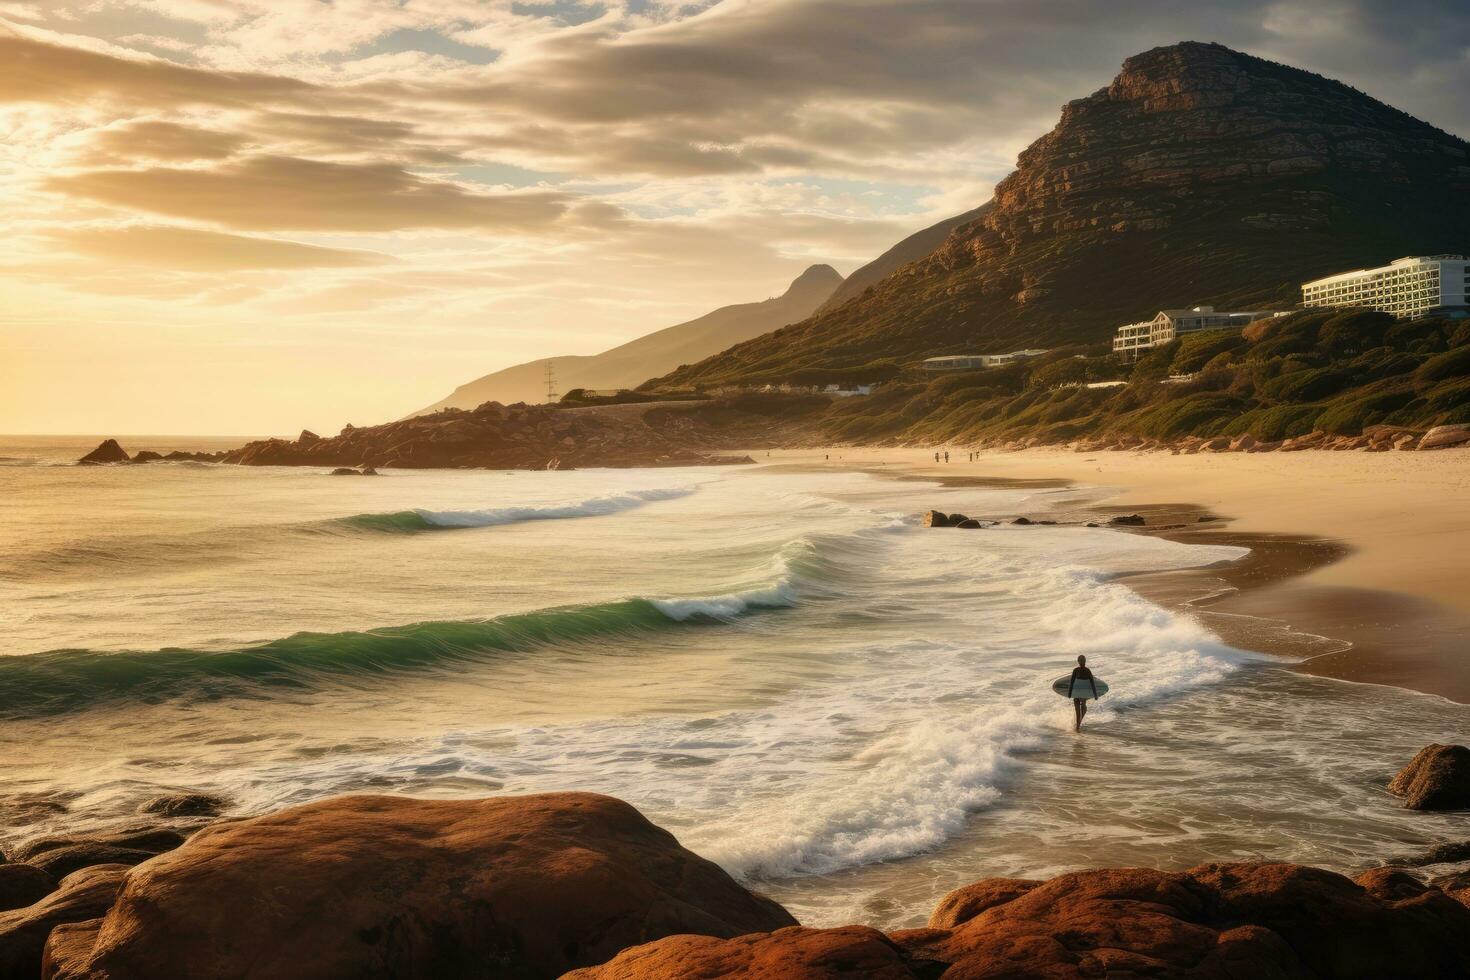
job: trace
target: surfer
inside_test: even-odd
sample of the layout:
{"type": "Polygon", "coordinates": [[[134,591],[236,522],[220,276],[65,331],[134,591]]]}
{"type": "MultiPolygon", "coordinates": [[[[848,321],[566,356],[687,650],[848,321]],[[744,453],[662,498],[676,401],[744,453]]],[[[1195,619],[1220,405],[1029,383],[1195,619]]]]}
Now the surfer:
{"type": "Polygon", "coordinates": [[[1077,659],[1079,665],[1073,669],[1067,695],[1073,699],[1075,714],[1074,732],[1079,732],[1082,722],[1087,710],[1087,698],[1075,696],[1090,689],[1094,700],[1099,697],[1094,677],[1087,665],[1085,655],[1079,655],[1077,659]],[[1078,686],[1085,683],[1085,687],[1078,686]]]}

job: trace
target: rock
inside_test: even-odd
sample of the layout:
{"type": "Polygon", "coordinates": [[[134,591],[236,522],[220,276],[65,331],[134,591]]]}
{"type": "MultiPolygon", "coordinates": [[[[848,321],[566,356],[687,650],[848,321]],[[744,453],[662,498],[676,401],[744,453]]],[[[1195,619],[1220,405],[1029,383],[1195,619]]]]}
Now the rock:
{"type": "Polygon", "coordinates": [[[1428,430],[1418,442],[1417,447],[1420,450],[1438,449],[1461,445],[1470,441],[1470,424],[1439,425],[1428,430]]]}
{"type": "Polygon", "coordinates": [[[309,430],[303,429],[298,437],[297,442],[301,444],[311,444],[321,442],[321,437],[315,433],[309,430]]]}
{"type": "Polygon", "coordinates": [[[329,475],[336,476],[356,476],[361,475],[358,470],[346,467],[339,467],[332,470],[329,475]]]}
{"type": "Polygon", "coordinates": [[[79,463],[86,464],[96,464],[128,462],[130,458],[128,453],[124,451],[115,439],[107,439],[91,452],[80,458],[79,463]]]}
{"type": "Polygon", "coordinates": [[[62,923],[53,928],[44,946],[40,970],[41,980],[85,980],[85,974],[73,972],[69,965],[83,963],[95,944],[103,921],[101,917],[76,922],[62,923]]]}
{"type": "Polygon", "coordinates": [[[926,511],[921,520],[921,526],[926,527],[936,527],[941,528],[950,526],[950,519],[948,515],[943,512],[932,510],[926,511]]]}
{"type": "Polygon", "coordinates": [[[11,859],[35,863],[33,859],[44,853],[66,847],[94,844],[145,851],[155,854],[176,848],[184,842],[184,836],[176,830],[150,827],[136,827],[88,837],[53,837],[33,839],[22,844],[11,852],[11,859]]]}
{"type": "Polygon", "coordinates": [[[149,800],[140,806],[139,812],[170,817],[201,816],[213,816],[229,805],[229,801],[221,797],[197,792],[187,792],[160,796],[149,800]]]}
{"type": "Polygon", "coordinates": [[[985,526],[983,523],[975,519],[965,518],[952,525],[957,528],[968,529],[979,529],[985,526]]]}
{"type": "Polygon", "coordinates": [[[1011,523],[1014,525],[1030,526],[1034,523],[1031,519],[1023,516],[1014,519],[1011,523]]]}
{"type": "Polygon", "coordinates": [[[970,519],[966,515],[956,512],[948,515],[948,526],[953,527],[957,527],[963,522],[970,519]]]}
{"type": "Polygon", "coordinates": [[[123,866],[105,865],[86,868],[66,877],[55,891],[28,907],[0,913],[0,978],[30,978],[40,975],[44,947],[51,930],[60,924],[85,921],[103,915],[113,903],[129,869],[123,866]]]}
{"type": "Polygon", "coordinates": [[[56,889],[56,882],[53,876],[39,868],[26,864],[0,864],[0,912],[26,907],[33,904],[56,889]]]}
{"type": "Polygon", "coordinates": [[[745,980],[827,980],[831,978],[870,978],[874,980],[914,980],[921,977],[938,977],[942,965],[918,961],[881,932],[863,925],[818,929],[796,926],[769,933],[748,934],[731,939],[678,935],[626,950],[607,963],[567,973],[561,980],[680,980],[730,978],[745,980]]]}
{"type": "Polygon", "coordinates": [[[626,803],[595,794],[557,793],[478,800],[425,800],[380,796],[345,796],[253,818],[210,825],[177,849],[137,869],[105,918],[92,949],[67,953],[56,969],[95,980],[209,976],[232,977],[349,976],[541,978],[604,962],[626,948],[676,934],[730,937],[796,925],[782,907],[739,886],[722,869],[688,851],[626,803]]]}
{"type": "Polygon", "coordinates": [[[151,462],[161,460],[164,458],[161,454],[150,450],[142,450],[133,455],[130,461],[135,464],[151,462]]]}
{"type": "Polygon", "coordinates": [[[1206,440],[1199,445],[1199,450],[1213,452],[1227,451],[1231,443],[1231,438],[1224,436],[1218,436],[1206,440]]]}
{"type": "Polygon", "coordinates": [[[1388,786],[1389,793],[1404,798],[1406,808],[1417,810],[1449,810],[1470,809],[1470,749],[1462,745],[1433,744],[1424,748],[1393,779],[1388,786]]]}
{"type": "Polygon", "coordinates": [[[1430,882],[1433,886],[1442,890],[1445,894],[1470,908],[1470,870],[1464,870],[1447,875],[1439,876],[1430,882]]]}
{"type": "Polygon", "coordinates": [[[31,863],[56,879],[60,879],[85,868],[102,865],[116,865],[131,866],[139,864],[156,856],[156,852],[134,848],[123,847],[97,842],[89,842],[64,846],[45,851],[31,859],[31,863]]]}
{"type": "Polygon", "coordinates": [[[1043,883],[1037,879],[990,878],[956,889],[945,896],[929,917],[928,926],[935,929],[953,929],[989,909],[1016,899],[1043,883]]]}
{"type": "Polygon", "coordinates": [[[1232,451],[1249,451],[1255,447],[1258,443],[1253,435],[1246,433],[1236,437],[1231,441],[1228,448],[1232,451]]]}
{"type": "Polygon", "coordinates": [[[378,471],[373,466],[369,465],[363,467],[360,472],[360,475],[367,476],[375,476],[379,475],[378,471]]]}
{"type": "Polygon", "coordinates": [[[1410,858],[1394,861],[1397,865],[1420,866],[1434,864],[1470,861],[1470,840],[1465,841],[1444,843],[1431,848],[1419,855],[1410,858]]]}
{"type": "Polygon", "coordinates": [[[1142,515],[1136,514],[1126,515],[1117,515],[1109,519],[1108,524],[1112,526],[1146,526],[1146,520],[1142,515]]]}
{"type": "MultiPolygon", "coordinates": [[[[916,959],[949,964],[945,977],[1080,977],[1125,976],[1216,977],[1436,977],[1465,975],[1470,968],[1470,952],[1459,938],[1470,925],[1470,909],[1401,873],[1363,876],[1359,883],[1328,871],[1281,864],[1205,865],[1180,874],[1142,869],[1105,869],[1064,875],[1027,888],[1024,883],[978,883],[960,891],[975,894],[980,911],[950,927],[908,931],[890,936],[916,959]],[[1019,893],[1006,900],[1008,887],[1019,893]]],[[[962,909],[966,900],[952,896],[940,905],[962,909]]]]}

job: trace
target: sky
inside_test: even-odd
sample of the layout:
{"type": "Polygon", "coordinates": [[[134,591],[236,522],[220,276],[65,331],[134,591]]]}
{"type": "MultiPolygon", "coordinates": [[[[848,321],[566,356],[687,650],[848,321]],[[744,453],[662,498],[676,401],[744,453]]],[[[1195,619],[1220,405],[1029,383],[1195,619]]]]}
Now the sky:
{"type": "Polygon", "coordinates": [[[1024,146],[1053,126],[1062,104],[1103,87],[1128,55],[1181,40],[1210,40],[1338,78],[1462,137],[1470,133],[1470,9],[1460,0],[1217,0],[1207,3],[1154,0],[607,0],[0,0],[0,433],[293,435],[304,426],[325,434],[403,416],[484,373],[539,356],[595,352],[723,305],[775,296],[810,263],[828,262],[845,275],[912,231],[983,203],[1024,146]]]}

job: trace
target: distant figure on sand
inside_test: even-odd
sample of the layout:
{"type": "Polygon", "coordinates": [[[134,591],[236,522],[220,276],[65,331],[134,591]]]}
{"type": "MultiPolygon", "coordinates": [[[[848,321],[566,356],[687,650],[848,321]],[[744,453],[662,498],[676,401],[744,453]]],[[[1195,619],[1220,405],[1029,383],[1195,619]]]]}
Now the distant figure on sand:
{"type": "Polygon", "coordinates": [[[1081,725],[1087,710],[1087,698],[1075,696],[1089,690],[1094,699],[1099,697],[1093,675],[1087,666],[1085,656],[1079,655],[1077,659],[1078,665],[1072,671],[1068,694],[1073,699],[1075,714],[1074,732],[1080,732],[1081,725]]]}

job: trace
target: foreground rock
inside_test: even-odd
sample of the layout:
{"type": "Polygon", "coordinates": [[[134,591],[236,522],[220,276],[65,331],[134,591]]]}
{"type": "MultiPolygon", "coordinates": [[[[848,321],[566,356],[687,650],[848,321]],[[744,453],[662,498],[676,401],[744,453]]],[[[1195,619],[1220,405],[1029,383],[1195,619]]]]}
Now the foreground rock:
{"type": "Polygon", "coordinates": [[[914,960],[913,956],[881,932],[861,925],[826,929],[793,927],[770,933],[757,933],[726,940],[700,936],[678,936],[628,950],[602,966],[573,971],[562,980],[684,980],[688,978],[800,978],[814,980],[843,977],[883,980],[910,980],[917,977],[939,977],[943,964],[914,960]]]}
{"type": "Polygon", "coordinates": [[[50,949],[49,976],[94,978],[371,976],[540,978],[607,961],[623,949],[678,933],[728,938],[796,924],[780,905],[746,891],[718,867],[690,852],[623,802],[592,794],[567,793],[461,801],[354,796],[293,808],[272,815],[210,826],[179,848],[136,869],[93,937],[81,927],[66,934],[50,949]]]}
{"type": "Polygon", "coordinates": [[[39,901],[56,888],[56,880],[42,869],[26,864],[0,864],[0,912],[26,907],[39,901]]]}
{"type": "Polygon", "coordinates": [[[128,462],[131,458],[115,439],[106,439],[95,449],[78,460],[79,464],[102,464],[128,462]]]}
{"type": "Polygon", "coordinates": [[[725,941],[677,936],[624,952],[604,966],[572,974],[578,980],[674,980],[731,977],[790,978],[867,977],[962,980],[1123,976],[1227,978],[1430,978],[1468,975],[1470,954],[1462,940],[1470,926],[1470,908],[1400,872],[1384,868],[1352,880],[1333,873],[1290,864],[1206,865],[1180,874],[1130,868],[1087,871],[1039,882],[995,878],[958,890],[943,901],[925,929],[895,931],[887,937],[859,927],[823,930],[791,929],[725,941]]]}
{"type": "Polygon", "coordinates": [[[1388,787],[1390,793],[1404,798],[1406,808],[1418,810],[1449,810],[1470,809],[1470,749],[1465,746],[1432,744],[1423,749],[1393,778],[1388,787]]]}
{"type": "Polygon", "coordinates": [[[64,923],[82,922],[102,916],[114,902],[128,868],[120,865],[103,865],[87,868],[63,879],[57,889],[33,905],[0,914],[0,978],[33,978],[41,974],[43,950],[53,928],[64,923]]]}

